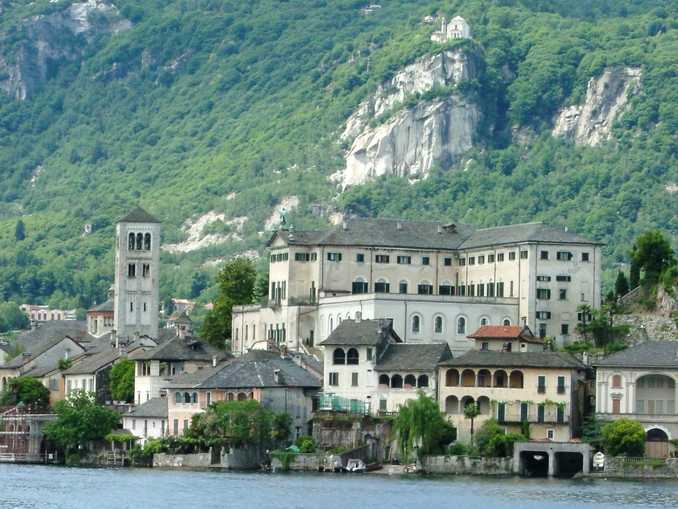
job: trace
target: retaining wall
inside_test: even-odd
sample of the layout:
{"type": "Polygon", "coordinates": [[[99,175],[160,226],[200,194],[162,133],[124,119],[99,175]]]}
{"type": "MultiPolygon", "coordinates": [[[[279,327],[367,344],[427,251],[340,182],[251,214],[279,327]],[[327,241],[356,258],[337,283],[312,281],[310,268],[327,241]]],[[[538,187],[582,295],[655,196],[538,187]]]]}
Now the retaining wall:
{"type": "Polygon", "coordinates": [[[512,475],[513,462],[512,458],[486,458],[463,456],[455,456],[443,455],[441,456],[424,456],[421,466],[425,473],[440,474],[479,475],[512,475]]]}
{"type": "Polygon", "coordinates": [[[153,455],[153,468],[209,468],[211,465],[211,453],[177,454],[158,453],[153,455]]]}

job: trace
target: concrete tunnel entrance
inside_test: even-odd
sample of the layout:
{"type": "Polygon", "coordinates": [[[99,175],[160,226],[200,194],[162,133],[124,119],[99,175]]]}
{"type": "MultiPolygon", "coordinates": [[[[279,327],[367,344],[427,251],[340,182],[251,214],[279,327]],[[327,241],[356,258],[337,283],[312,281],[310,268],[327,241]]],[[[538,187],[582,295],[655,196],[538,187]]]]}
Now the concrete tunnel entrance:
{"type": "Polygon", "coordinates": [[[526,442],[514,444],[514,460],[513,471],[518,475],[530,477],[571,477],[581,472],[586,474],[590,472],[590,466],[591,450],[589,444],[570,442],[526,442]]]}
{"type": "Polygon", "coordinates": [[[548,454],[541,452],[527,451],[523,451],[520,456],[520,461],[521,465],[519,473],[521,476],[530,477],[548,477],[549,467],[549,458],[548,454]]]}

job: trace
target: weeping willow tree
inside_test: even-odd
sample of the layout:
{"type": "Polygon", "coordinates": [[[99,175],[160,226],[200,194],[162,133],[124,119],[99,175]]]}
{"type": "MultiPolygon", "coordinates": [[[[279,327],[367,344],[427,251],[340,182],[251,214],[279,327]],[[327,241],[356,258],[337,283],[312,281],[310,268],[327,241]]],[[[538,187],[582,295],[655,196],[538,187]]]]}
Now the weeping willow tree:
{"type": "Polygon", "coordinates": [[[456,438],[456,430],[451,424],[447,422],[436,401],[419,391],[417,399],[410,400],[399,409],[399,413],[395,421],[394,426],[402,459],[407,461],[411,458],[414,451],[418,457],[427,454],[433,454],[439,452],[456,438]]]}

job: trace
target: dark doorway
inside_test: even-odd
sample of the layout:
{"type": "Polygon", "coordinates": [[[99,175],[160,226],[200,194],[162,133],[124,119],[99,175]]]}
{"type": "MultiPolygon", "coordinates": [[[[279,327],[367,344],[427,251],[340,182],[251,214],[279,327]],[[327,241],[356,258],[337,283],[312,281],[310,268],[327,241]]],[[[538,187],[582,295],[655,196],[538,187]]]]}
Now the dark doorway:
{"type": "Polygon", "coordinates": [[[581,453],[561,452],[555,454],[555,473],[556,477],[561,477],[568,478],[572,477],[576,474],[583,471],[583,456],[581,453]]]}
{"type": "Polygon", "coordinates": [[[524,451],[520,453],[521,461],[521,475],[528,477],[548,477],[549,457],[547,453],[539,452],[524,451]]]}

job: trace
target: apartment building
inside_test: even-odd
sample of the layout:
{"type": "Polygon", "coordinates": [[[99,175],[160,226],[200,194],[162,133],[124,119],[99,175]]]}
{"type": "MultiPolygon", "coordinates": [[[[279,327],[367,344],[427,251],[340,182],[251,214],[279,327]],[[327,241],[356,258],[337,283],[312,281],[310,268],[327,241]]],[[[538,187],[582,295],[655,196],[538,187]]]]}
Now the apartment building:
{"type": "Polygon", "coordinates": [[[235,307],[233,311],[232,349],[236,355],[254,348],[265,348],[272,343],[298,351],[302,344],[313,345],[325,340],[342,320],[359,316],[364,319],[391,318],[395,330],[404,342],[446,342],[457,355],[474,347],[467,334],[483,325],[526,325],[540,337],[553,337],[560,345],[572,340],[578,320],[577,307],[581,304],[600,306],[601,244],[568,231],[537,223],[522,224],[483,229],[432,221],[409,221],[385,219],[348,219],[342,225],[323,230],[297,231],[292,228],[276,231],[268,243],[270,276],[269,300],[267,304],[235,307]]]}

